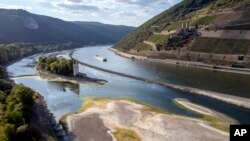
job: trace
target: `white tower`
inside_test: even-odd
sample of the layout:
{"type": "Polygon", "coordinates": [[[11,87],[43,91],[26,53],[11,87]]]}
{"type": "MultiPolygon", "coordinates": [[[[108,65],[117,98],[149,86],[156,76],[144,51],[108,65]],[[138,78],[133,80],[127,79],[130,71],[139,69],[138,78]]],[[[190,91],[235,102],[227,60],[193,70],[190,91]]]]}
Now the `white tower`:
{"type": "Polygon", "coordinates": [[[77,75],[79,72],[79,65],[77,61],[74,61],[73,66],[73,75],[76,76],[77,76],[77,75]]]}

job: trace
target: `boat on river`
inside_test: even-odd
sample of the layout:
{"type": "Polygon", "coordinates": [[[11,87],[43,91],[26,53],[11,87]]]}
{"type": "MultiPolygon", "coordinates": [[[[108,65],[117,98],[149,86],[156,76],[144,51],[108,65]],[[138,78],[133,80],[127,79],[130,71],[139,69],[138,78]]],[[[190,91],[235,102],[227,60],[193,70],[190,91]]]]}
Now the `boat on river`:
{"type": "Polygon", "coordinates": [[[107,62],[107,59],[102,57],[98,55],[97,55],[94,57],[98,60],[105,62],[107,62]]]}

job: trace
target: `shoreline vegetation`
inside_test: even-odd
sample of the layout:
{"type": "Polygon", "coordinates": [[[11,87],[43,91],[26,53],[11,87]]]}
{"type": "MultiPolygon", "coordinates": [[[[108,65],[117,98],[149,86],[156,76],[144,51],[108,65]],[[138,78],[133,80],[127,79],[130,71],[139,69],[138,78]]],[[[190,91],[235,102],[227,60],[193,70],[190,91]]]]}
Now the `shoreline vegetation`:
{"type": "Polygon", "coordinates": [[[153,62],[167,64],[179,65],[183,66],[192,67],[203,69],[219,71],[225,72],[236,73],[250,75],[250,69],[246,68],[238,68],[226,66],[222,66],[206,64],[201,62],[193,61],[189,61],[173,59],[159,59],[149,58],[144,56],[138,55],[133,54],[120,51],[117,49],[113,48],[109,48],[109,50],[113,52],[117,55],[127,58],[132,59],[141,60],[153,62]]]}
{"type": "MultiPolygon", "coordinates": [[[[0,45],[0,49],[1,53],[0,58],[0,94],[6,95],[6,93],[9,94],[9,91],[3,91],[3,93],[2,94],[2,89],[12,89],[7,86],[13,85],[11,86],[21,86],[16,84],[15,85],[14,81],[10,80],[6,70],[6,67],[26,57],[46,52],[47,53],[64,50],[71,49],[72,45],[71,44],[65,45],[54,45],[50,46],[50,45],[44,47],[43,45],[38,45],[26,43],[15,43],[17,44],[12,44],[0,45]],[[23,51],[16,51],[20,53],[17,53],[10,50],[12,50],[17,48],[23,51]]],[[[33,129],[32,127],[38,127],[34,130],[38,129],[39,133],[37,131],[37,137],[41,135],[42,138],[49,141],[62,140],[61,136],[63,130],[58,130],[60,125],[57,124],[53,115],[48,108],[46,102],[40,94],[36,93],[37,97],[32,108],[32,114],[35,114],[32,116],[39,119],[35,120],[36,123],[31,123],[30,126],[21,127],[28,130],[33,129]],[[40,126],[35,126],[37,125],[42,125],[40,126]]],[[[1,134],[0,138],[5,139],[9,137],[10,136],[7,137],[3,134],[1,134]]],[[[0,109],[4,108],[4,104],[0,103],[0,109]]],[[[2,132],[5,130],[2,128],[0,128],[0,132],[2,132]]],[[[80,46],[73,46],[73,48],[77,48],[80,46]]],[[[4,113],[2,111],[0,115],[1,117],[4,113]]],[[[9,126],[5,128],[9,128],[9,126]]],[[[10,135],[13,136],[13,134],[10,135]]],[[[3,123],[2,126],[4,125],[3,123]]]]}
{"type": "MultiPolygon", "coordinates": [[[[18,139],[19,140],[46,140],[50,141],[61,140],[57,135],[55,129],[54,131],[54,126],[56,123],[53,115],[48,108],[46,103],[41,95],[26,87],[22,85],[18,85],[13,82],[9,77],[6,71],[6,67],[16,62],[21,59],[34,54],[45,51],[46,52],[54,51],[58,49],[54,48],[43,48],[43,45],[36,45],[32,44],[20,43],[15,44],[0,45],[0,93],[1,97],[0,106],[1,111],[0,114],[1,119],[0,130],[0,140],[5,141],[18,139]],[[27,100],[31,102],[27,103],[27,100]],[[29,105],[28,103],[33,103],[29,105]],[[30,97],[34,97],[31,99],[30,97]]],[[[67,46],[63,46],[58,48],[65,49],[63,48],[67,46]]]]}
{"type": "Polygon", "coordinates": [[[84,135],[84,139],[93,138],[97,140],[104,137],[108,141],[115,139],[119,141],[124,141],[119,137],[130,138],[137,141],[144,140],[151,140],[149,139],[160,140],[164,139],[175,140],[183,138],[185,136],[173,136],[172,132],[179,132],[184,127],[189,130],[185,130],[185,135],[190,141],[193,138],[199,138],[203,140],[209,140],[213,139],[217,140],[221,139],[230,138],[228,133],[230,124],[234,124],[238,122],[222,114],[202,106],[189,102],[184,99],[176,99],[176,103],[188,109],[196,112],[202,115],[202,118],[193,118],[169,113],[150,105],[126,98],[88,98],[90,97],[84,99],[83,106],[79,112],[66,115],[60,120],[66,126],[70,136],[76,139],[81,139],[84,135]],[[175,130],[169,130],[175,127],[175,130]],[[77,131],[81,128],[81,132],[77,131]],[[87,132],[91,129],[91,133],[87,132]],[[97,132],[99,136],[96,136],[97,132]],[[202,134],[206,132],[206,135],[202,134]],[[106,130],[99,130],[104,129],[106,130]]]}
{"type": "Polygon", "coordinates": [[[81,62],[73,58],[72,53],[70,53],[70,58],[74,60],[79,62],[79,64],[92,68],[102,71],[125,77],[142,81],[150,83],[152,83],[167,87],[178,90],[190,93],[191,94],[196,94],[206,96],[212,98],[235,105],[240,107],[249,108],[250,108],[250,99],[232,95],[221,93],[210,91],[200,89],[184,86],[182,86],[165,82],[163,82],[155,80],[151,80],[135,76],[123,73],[117,72],[110,70],[105,69],[94,66],[83,62],[81,62]]]}
{"type": "Polygon", "coordinates": [[[88,77],[86,74],[77,74],[75,77],[73,74],[73,64],[75,63],[74,60],[70,59],[69,59],[54,57],[55,55],[54,56],[53,54],[48,57],[46,57],[40,56],[39,59],[38,63],[36,64],[36,68],[38,73],[42,78],[47,79],[50,81],[56,81],[63,82],[67,82],[76,84],[81,83],[85,83],[91,85],[97,85],[95,86],[102,85],[103,85],[108,82],[105,80],[88,77]]]}
{"type": "Polygon", "coordinates": [[[46,140],[50,141],[59,140],[54,132],[53,127],[54,120],[53,116],[47,108],[45,101],[42,99],[44,98],[34,91],[22,85],[17,85],[10,81],[4,80],[0,80],[0,141],[25,140],[33,140],[35,141],[46,140]]]}

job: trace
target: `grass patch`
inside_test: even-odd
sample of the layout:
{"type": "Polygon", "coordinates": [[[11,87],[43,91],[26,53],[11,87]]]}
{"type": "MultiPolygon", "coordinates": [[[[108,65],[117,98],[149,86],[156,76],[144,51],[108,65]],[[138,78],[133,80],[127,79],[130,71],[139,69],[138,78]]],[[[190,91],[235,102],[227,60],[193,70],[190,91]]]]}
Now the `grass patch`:
{"type": "Polygon", "coordinates": [[[130,98],[116,98],[111,100],[121,100],[122,101],[123,100],[131,102],[137,104],[145,106],[144,107],[142,110],[142,112],[153,112],[163,114],[171,114],[169,113],[168,112],[161,109],[150,104],[148,104],[141,102],[138,101],[130,98]]]}
{"type": "Polygon", "coordinates": [[[210,122],[210,126],[214,128],[218,129],[222,131],[229,132],[230,129],[230,125],[226,123],[225,123],[219,119],[213,116],[208,115],[204,115],[202,119],[202,120],[210,122]]]}
{"type": "Polygon", "coordinates": [[[216,16],[207,16],[203,17],[193,20],[191,23],[192,26],[197,25],[208,25],[212,23],[216,18],[216,16]]]}
{"type": "Polygon", "coordinates": [[[152,46],[142,43],[140,44],[134,48],[133,47],[134,50],[143,51],[151,51],[153,49],[152,46]]]}
{"type": "Polygon", "coordinates": [[[156,44],[158,44],[165,41],[170,37],[166,35],[151,35],[153,36],[149,37],[148,41],[150,41],[156,44]]]}
{"type": "Polygon", "coordinates": [[[142,111],[147,112],[153,112],[163,114],[171,114],[163,110],[152,105],[141,102],[138,101],[130,98],[103,98],[97,97],[99,98],[93,97],[85,97],[84,100],[84,105],[83,103],[81,110],[80,108],[80,112],[84,112],[85,111],[89,108],[94,107],[99,107],[104,109],[108,107],[107,106],[108,102],[116,100],[114,101],[126,101],[137,104],[142,105],[145,107],[142,110],[142,111]]]}
{"type": "Polygon", "coordinates": [[[218,38],[202,37],[198,37],[195,41],[192,47],[189,48],[189,50],[194,51],[209,53],[229,54],[243,54],[250,53],[250,48],[249,43],[250,45],[250,40],[240,39],[226,39],[218,38]]]}
{"type": "Polygon", "coordinates": [[[141,140],[139,136],[135,131],[129,129],[119,128],[117,127],[115,128],[116,132],[115,131],[114,135],[117,141],[141,141],[141,140]]]}
{"type": "Polygon", "coordinates": [[[172,30],[178,30],[182,28],[182,22],[176,22],[171,24],[167,26],[166,26],[165,30],[171,31],[172,30]]]}
{"type": "Polygon", "coordinates": [[[83,104],[79,112],[83,112],[87,110],[88,108],[95,107],[104,109],[107,108],[107,104],[109,100],[104,98],[97,98],[85,97],[84,100],[83,104]]]}
{"type": "Polygon", "coordinates": [[[186,16],[185,14],[186,19],[192,19],[200,17],[204,17],[202,16],[206,15],[212,11],[211,9],[211,5],[209,5],[199,10],[197,10],[187,14],[186,16]]]}

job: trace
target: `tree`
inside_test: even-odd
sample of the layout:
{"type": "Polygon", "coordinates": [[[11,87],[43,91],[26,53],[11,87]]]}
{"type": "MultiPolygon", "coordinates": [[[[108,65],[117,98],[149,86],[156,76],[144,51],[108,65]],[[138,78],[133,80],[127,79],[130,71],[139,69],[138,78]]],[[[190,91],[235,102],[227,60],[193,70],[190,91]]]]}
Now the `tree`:
{"type": "Polygon", "coordinates": [[[34,98],[33,100],[34,94],[35,92],[29,88],[26,87],[22,85],[17,85],[19,86],[16,86],[12,89],[11,94],[11,99],[17,102],[17,103],[20,102],[24,105],[27,105],[32,106],[34,102],[34,98]]]}
{"type": "Polygon", "coordinates": [[[6,112],[3,117],[3,122],[7,124],[12,124],[16,126],[14,127],[17,127],[23,125],[25,122],[25,118],[24,120],[23,115],[21,111],[6,111],[6,112]]]}

